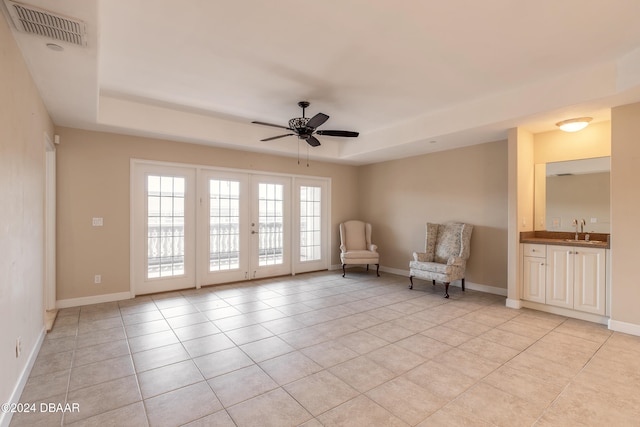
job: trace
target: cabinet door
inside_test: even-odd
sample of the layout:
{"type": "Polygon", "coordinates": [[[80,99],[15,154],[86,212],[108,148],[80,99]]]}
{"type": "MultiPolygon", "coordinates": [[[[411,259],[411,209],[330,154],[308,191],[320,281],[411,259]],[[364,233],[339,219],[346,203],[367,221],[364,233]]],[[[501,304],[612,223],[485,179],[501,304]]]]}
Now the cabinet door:
{"type": "Polygon", "coordinates": [[[574,274],[574,248],[565,246],[551,246],[547,246],[546,304],[573,309],[573,302],[574,294],[573,290],[574,274]]]}
{"type": "Polygon", "coordinates": [[[578,310],[601,315],[605,315],[605,300],[606,296],[605,287],[606,279],[605,264],[605,250],[594,248],[574,248],[575,265],[574,269],[575,273],[574,284],[574,308],[578,310]]]}
{"type": "Polygon", "coordinates": [[[545,277],[546,273],[545,268],[545,258],[533,257],[525,256],[523,259],[523,299],[530,301],[545,304],[545,277]]]}

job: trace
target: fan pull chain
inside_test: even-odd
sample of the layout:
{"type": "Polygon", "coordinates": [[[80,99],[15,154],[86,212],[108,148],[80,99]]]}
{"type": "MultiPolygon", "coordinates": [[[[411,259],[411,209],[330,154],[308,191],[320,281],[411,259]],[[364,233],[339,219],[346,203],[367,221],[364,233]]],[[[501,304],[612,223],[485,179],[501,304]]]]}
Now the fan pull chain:
{"type": "Polygon", "coordinates": [[[300,163],[300,154],[299,150],[300,146],[300,141],[298,138],[297,149],[297,162],[299,166],[300,163]]]}
{"type": "Polygon", "coordinates": [[[309,167],[309,146],[307,143],[307,162],[306,166],[309,167]]]}

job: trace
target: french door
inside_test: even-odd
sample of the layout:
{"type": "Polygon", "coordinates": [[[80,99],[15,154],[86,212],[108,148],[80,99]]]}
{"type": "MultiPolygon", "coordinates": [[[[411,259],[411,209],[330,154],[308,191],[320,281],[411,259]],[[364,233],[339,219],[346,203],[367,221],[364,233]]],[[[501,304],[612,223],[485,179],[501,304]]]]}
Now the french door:
{"type": "Polygon", "coordinates": [[[294,181],[294,188],[293,192],[294,206],[293,212],[295,236],[293,238],[293,249],[292,254],[294,258],[293,267],[295,272],[299,273],[327,269],[329,264],[329,232],[328,227],[329,207],[328,186],[326,181],[322,180],[296,177],[294,181]]]}
{"type": "Polygon", "coordinates": [[[276,276],[328,268],[328,180],[250,173],[243,171],[216,170],[211,168],[154,164],[141,161],[132,161],[132,285],[135,294],[141,294],[196,287],[212,284],[276,276]]]}
{"type": "Polygon", "coordinates": [[[198,248],[200,272],[199,285],[237,281],[249,278],[247,267],[249,260],[249,210],[250,202],[248,197],[249,191],[248,174],[220,171],[202,171],[200,185],[199,233],[198,248]]]}
{"type": "Polygon", "coordinates": [[[249,269],[252,278],[257,278],[289,274],[291,270],[291,202],[290,178],[286,177],[259,175],[251,175],[252,194],[251,235],[251,257],[249,269]]]}
{"type": "Polygon", "coordinates": [[[189,288],[196,284],[195,264],[196,213],[195,206],[196,182],[196,172],[193,168],[175,167],[163,165],[141,164],[133,169],[132,204],[131,275],[135,293],[142,294],[189,288]]]}
{"type": "Polygon", "coordinates": [[[290,178],[219,171],[204,171],[202,174],[201,187],[205,192],[200,199],[204,209],[200,210],[208,219],[200,221],[200,236],[208,236],[208,239],[201,239],[199,252],[202,260],[200,264],[203,269],[201,275],[200,285],[288,274],[291,272],[290,210],[290,178]]]}

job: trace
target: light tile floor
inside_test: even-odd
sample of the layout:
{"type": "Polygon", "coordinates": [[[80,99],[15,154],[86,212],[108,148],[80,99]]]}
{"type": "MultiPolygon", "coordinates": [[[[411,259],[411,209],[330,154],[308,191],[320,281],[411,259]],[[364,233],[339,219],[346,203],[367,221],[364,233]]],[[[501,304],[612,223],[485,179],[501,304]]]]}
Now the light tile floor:
{"type": "Polygon", "coordinates": [[[611,332],[604,326],[525,309],[507,309],[504,297],[452,288],[450,300],[442,298],[443,287],[420,281],[414,290],[407,289],[408,278],[387,274],[378,277],[363,270],[350,269],[345,279],[337,272],[325,272],[139,297],[132,300],[61,310],[52,331],[46,337],[21,398],[23,402],[78,404],[79,412],[56,412],[14,415],[11,425],[138,426],[295,426],[447,426],[466,425],[501,426],[640,425],[640,338],[611,332]]]}

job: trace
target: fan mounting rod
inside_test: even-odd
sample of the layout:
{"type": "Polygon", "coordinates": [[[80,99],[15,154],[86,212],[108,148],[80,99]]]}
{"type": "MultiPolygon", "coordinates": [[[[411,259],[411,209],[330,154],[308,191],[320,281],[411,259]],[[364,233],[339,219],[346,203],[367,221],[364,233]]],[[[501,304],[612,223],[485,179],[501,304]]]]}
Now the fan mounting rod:
{"type": "Polygon", "coordinates": [[[305,116],[305,109],[311,104],[307,101],[300,101],[299,103],[298,101],[298,106],[302,108],[303,110],[303,119],[305,116]]]}

